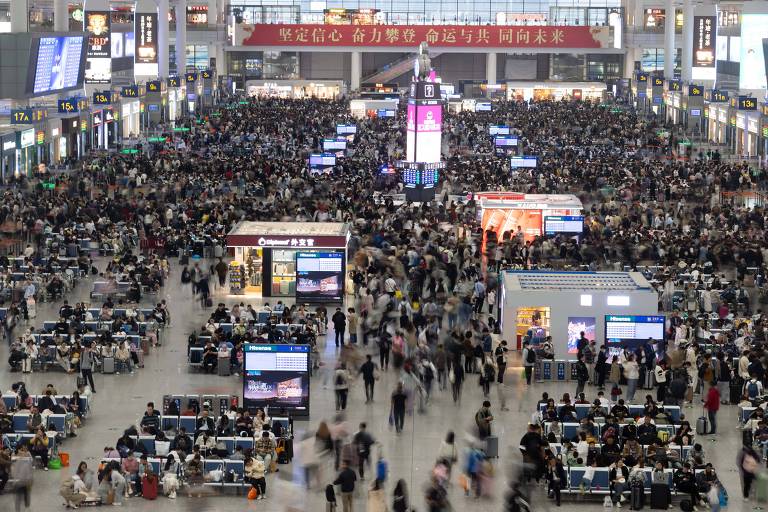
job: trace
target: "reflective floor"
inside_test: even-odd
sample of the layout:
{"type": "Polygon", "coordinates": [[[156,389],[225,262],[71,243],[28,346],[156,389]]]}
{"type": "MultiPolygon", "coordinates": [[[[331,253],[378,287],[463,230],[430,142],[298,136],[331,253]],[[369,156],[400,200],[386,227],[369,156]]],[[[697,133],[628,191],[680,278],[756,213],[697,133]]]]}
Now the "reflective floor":
{"type": "MultiPolygon", "coordinates": [[[[163,394],[175,393],[184,394],[242,394],[242,384],[238,377],[221,377],[190,372],[186,363],[186,340],[193,327],[202,326],[207,316],[189,290],[180,286],[178,267],[173,265],[174,273],[157,299],[165,298],[170,305],[173,323],[162,332],[163,345],[145,358],[146,366],[132,375],[95,375],[98,394],[93,397],[91,416],[77,438],[67,440],[62,448],[71,455],[72,467],[59,471],[35,472],[31,510],[42,511],[63,509],[58,492],[59,484],[82,459],[96,467],[104,446],[114,446],[121,432],[130,425],[137,423],[148,401],[159,402],[163,394]]],[[[467,380],[460,405],[454,405],[449,391],[436,391],[426,413],[408,417],[402,436],[389,429],[389,397],[397,379],[392,369],[376,383],[376,395],[373,404],[366,404],[361,379],[352,384],[346,418],[354,432],[361,421],[366,421],[389,464],[390,474],[386,487],[388,506],[390,510],[393,485],[401,477],[409,484],[412,507],[419,511],[427,510],[422,493],[440,443],[448,430],[455,430],[460,447],[483,399],[475,377],[467,380]]],[[[495,434],[500,438],[500,459],[495,462],[497,468],[493,497],[479,500],[464,497],[454,482],[450,494],[452,509],[466,511],[503,510],[502,497],[506,488],[507,466],[518,452],[517,445],[539,397],[544,390],[557,397],[567,391],[573,393],[575,386],[568,383],[540,384],[527,388],[519,380],[521,369],[512,367],[502,391],[507,398],[509,411],[500,411],[496,389],[491,395],[495,434]]],[[[156,503],[137,497],[127,500],[124,507],[139,510],[149,510],[160,505],[165,510],[242,510],[281,511],[292,510],[325,511],[325,496],[319,489],[305,491],[302,472],[298,463],[281,467],[281,472],[267,476],[267,500],[250,502],[242,495],[229,494],[192,498],[181,495],[174,501],[161,496],[156,503]]],[[[731,497],[728,510],[752,510],[754,502],[742,502],[735,462],[741,436],[736,430],[736,406],[725,406],[719,414],[720,433],[714,442],[705,441],[706,460],[713,462],[731,497]]],[[[296,423],[297,432],[315,428],[321,419],[331,419],[335,413],[333,390],[326,369],[333,367],[337,355],[331,332],[328,343],[322,342],[322,368],[311,380],[311,416],[308,422],[296,423]]],[[[8,347],[3,343],[0,349],[0,387],[6,391],[14,381],[24,380],[30,392],[38,393],[50,382],[62,393],[72,392],[76,376],[57,371],[27,375],[7,372],[8,347]]],[[[34,326],[55,318],[60,304],[39,304],[34,326]]],[[[79,283],[69,301],[89,300],[90,278],[79,283]]],[[[583,509],[602,507],[602,501],[581,502],[565,497],[563,507],[583,509]]],[[[366,511],[367,481],[358,486],[354,510],[366,511]]],[[[230,305],[241,301],[243,297],[227,297],[221,289],[213,300],[230,305]]],[[[534,510],[543,510],[553,505],[542,493],[534,501],[534,510]]],[[[13,499],[3,495],[0,499],[0,511],[13,510],[13,499]]],[[[332,467],[328,464],[323,475],[323,487],[334,477],[332,467]]],[[[685,411],[689,418],[699,417],[698,405],[685,411]]],[[[259,299],[250,299],[251,304],[260,304],[259,299]]]]}

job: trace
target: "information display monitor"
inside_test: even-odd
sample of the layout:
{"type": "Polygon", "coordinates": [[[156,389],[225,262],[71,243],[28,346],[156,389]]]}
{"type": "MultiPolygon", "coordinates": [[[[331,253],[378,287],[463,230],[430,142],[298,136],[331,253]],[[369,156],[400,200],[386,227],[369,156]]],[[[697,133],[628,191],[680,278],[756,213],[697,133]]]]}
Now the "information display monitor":
{"type": "Polygon", "coordinates": [[[499,135],[494,138],[494,148],[496,156],[516,155],[518,151],[518,137],[510,135],[499,135]]]}
{"type": "Polygon", "coordinates": [[[515,156],[511,157],[510,162],[510,167],[514,169],[521,168],[536,168],[538,161],[537,157],[532,155],[525,155],[523,156],[515,156]]]}
{"type": "Polygon", "coordinates": [[[296,294],[297,300],[318,301],[341,301],[343,296],[344,280],[344,256],[342,252],[297,252],[296,257],[296,267],[297,279],[296,294]]]}
{"type": "Polygon", "coordinates": [[[310,404],[310,381],[309,377],[310,363],[308,345],[264,344],[245,344],[243,350],[244,357],[243,386],[243,404],[248,409],[269,407],[276,412],[284,411],[294,415],[308,415],[310,404]]]}
{"type": "Polygon", "coordinates": [[[620,350],[626,347],[632,351],[648,342],[649,338],[655,341],[660,341],[664,339],[665,319],[664,315],[650,316],[618,315],[605,315],[605,332],[606,340],[609,350],[613,351],[620,350]]]}
{"type": "Polygon", "coordinates": [[[489,133],[491,136],[500,135],[510,135],[510,127],[503,125],[489,125],[489,133]]]}
{"type": "Polygon", "coordinates": [[[36,37],[32,39],[31,45],[26,88],[27,93],[33,95],[41,95],[64,91],[81,87],[84,79],[84,68],[86,45],[84,36],[58,36],[54,37],[36,37]]]}
{"type": "Polygon", "coordinates": [[[333,153],[312,153],[309,158],[309,168],[311,173],[326,173],[330,172],[336,164],[336,155],[333,153]]]}
{"type": "Polygon", "coordinates": [[[561,233],[581,234],[583,232],[584,218],[583,216],[544,216],[544,228],[545,234],[550,235],[561,233]]]}

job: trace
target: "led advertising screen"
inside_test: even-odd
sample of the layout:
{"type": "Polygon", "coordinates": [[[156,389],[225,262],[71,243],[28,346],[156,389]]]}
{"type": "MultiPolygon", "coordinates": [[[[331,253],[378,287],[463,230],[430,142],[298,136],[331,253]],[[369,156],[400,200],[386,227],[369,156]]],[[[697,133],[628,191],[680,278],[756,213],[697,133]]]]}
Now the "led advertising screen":
{"type": "Polygon", "coordinates": [[[487,208],[482,211],[481,225],[484,231],[491,230],[496,232],[498,240],[503,240],[505,232],[514,233],[522,231],[526,240],[531,240],[537,236],[541,236],[542,232],[542,210],[538,209],[503,209],[487,208]]]}
{"type": "Polygon", "coordinates": [[[583,216],[544,216],[544,228],[545,234],[550,235],[561,233],[576,233],[580,234],[583,232],[584,218],[583,216]]]}
{"type": "Polygon", "coordinates": [[[111,58],[116,59],[125,57],[124,42],[124,33],[111,33],[111,58]]]}
{"type": "Polygon", "coordinates": [[[296,265],[297,279],[296,294],[297,300],[320,301],[341,301],[343,296],[344,274],[344,257],[342,252],[298,252],[296,256],[296,265]]]}
{"type": "Polygon", "coordinates": [[[538,161],[536,156],[530,155],[526,155],[524,156],[515,156],[511,157],[510,162],[511,168],[536,168],[538,161]]]}
{"type": "Polygon", "coordinates": [[[768,14],[759,14],[743,13],[741,27],[740,72],[739,89],[766,89],[766,65],[764,57],[763,40],[768,38],[768,14]]]}
{"type": "Polygon", "coordinates": [[[396,117],[396,112],[395,110],[383,109],[378,109],[377,112],[377,117],[381,117],[385,118],[390,117],[392,118],[396,117]]]}
{"type": "Polygon", "coordinates": [[[287,345],[245,344],[243,350],[244,357],[243,386],[243,401],[246,408],[260,408],[269,407],[271,414],[284,411],[296,415],[308,415],[310,403],[309,382],[309,345],[287,345]]]}
{"type": "Polygon", "coordinates": [[[112,50],[111,39],[111,24],[109,11],[86,11],[84,18],[84,30],[87,34],[87,57],[85,75],[85,83],[92,84],[106,84],[111,82],[111,54],[112,50]]]}
{"type": "Polygon", "coordinates": [[[578,352],[577,345],[583,331],[585,338],[591,341],[595,341],[596,327],[596,317],[568,317],[568,354],[577,354],[578,352]]]}
{"type": "Polygon", "coordinates": [[[158,55],[157,26],[158,20],[157,13],[135,13],[135,32],[136,36],[134,62],[134,73],[138,76],[152,76],[154,77],[158,75],[158,55]]]}
{"type": "Polygon", "coordinates": [[[492,111],[492,106],[491,102],[476,102],[475,105],[475,112],[488,112],[492,111]]]}
{"type": "Polygon", "coordinates": [[[309,169],[311,173],[330,173],[336,164],[336,155],[333,153],[312,153],[309,158],[309,169]]]}
{"type": "Polygon", "coordinates": [[[489,133],[491,136],[500,135],[510,135],[510,127],[502,125],[489,125],[489,133]]]}
{"type": "Polygon", "coordinates": [[[716,57],[716,16],[694,16],[694,41],[692,71],[692,78],[696,80],[714,80],[716,76],[716,69],[715,65],[716,57]]]}
{"type": "Polygon", "coordinates": [[[606,342],[610,350],[626,348],[633,350],[644,345],[650,338],[656,341],[664,340],[665,317],[663,315],[653,316],[611,315],[605,315],[605,330],[606,342]]]}
{"type": "Polygon", "coordinates": [[[501,156],[515,154],[517,153],[518,140],[518,136],[506,135],[499,135],[494,138],[494,150],[496,155],[501,156]]]}
{"type": "Polygon", "coordinates": [[[67,36],[65,37],[41,37],[32,39],[27,81],[27,93],[34,95],[48,94],[81,87],[84,78],[85,40],[84,36],[67,36]]]}
{"type": "Polygon", "coordinates": [[[407,160],[411,162],[419,162],[432,163],[440,161],[441,155],[442,109],[441,103],[436,101],[432,103],[417,103],[410,99],[407,110],[407,160]]]}

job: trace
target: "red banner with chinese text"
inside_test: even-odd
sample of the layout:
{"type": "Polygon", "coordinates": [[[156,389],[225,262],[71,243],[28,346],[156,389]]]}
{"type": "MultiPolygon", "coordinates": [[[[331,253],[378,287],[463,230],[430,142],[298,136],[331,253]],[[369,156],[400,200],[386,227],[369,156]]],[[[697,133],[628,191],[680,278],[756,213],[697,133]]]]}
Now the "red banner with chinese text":
{"type": "Polygon", "coordinates": [[[409,26],[375,25],[267,24],[246,25],[242,24],[236,27],[236,44],[246,46],[303,46],[392,47],[415,46],[426,41],[431,47],[443,49],[450,48],[548,48],[581,49],[608,48],[610,44],[610,27],[568,26],[453,26],[418,25],[409,26]]]}

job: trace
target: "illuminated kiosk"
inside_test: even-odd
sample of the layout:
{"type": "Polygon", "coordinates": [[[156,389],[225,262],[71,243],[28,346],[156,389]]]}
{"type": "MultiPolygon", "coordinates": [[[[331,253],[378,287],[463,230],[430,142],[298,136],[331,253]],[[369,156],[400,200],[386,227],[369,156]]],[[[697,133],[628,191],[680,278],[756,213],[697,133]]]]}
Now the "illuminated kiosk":
{"type": "Polygon", "coordinates": [[[595,340],[598,348],[605,342],[612,353],[626,346],[634,349],[651,339],[658,340],[664,338],[664,316],[658,312],[658,293],[640,272],[569,272],[555,271],[511,270],[501,273],[500,280],[499,316],[502,339],[511,340],[513,348],[520,349],[524,336],[529,335],[534,344],[540,343],[547,336],[552,336],[554,352],[557,359],[576,359],[578,335],[583,331],[588,339],[595,340]]]}
{"type": "Polygon", "coordinates": [[[396,162],[396,167],[400,169],[407,201],[420,202],[434,201],[440,171],[446,165],[441,160],[442,110],[442,99],[440,93],[440,84],[433,81],[434,74],[432,71],[426,43],[419,45],[419,54],[415,60],[414,78],[411,84],[407,109],[406,144],[406,160],[396,162]]]}

